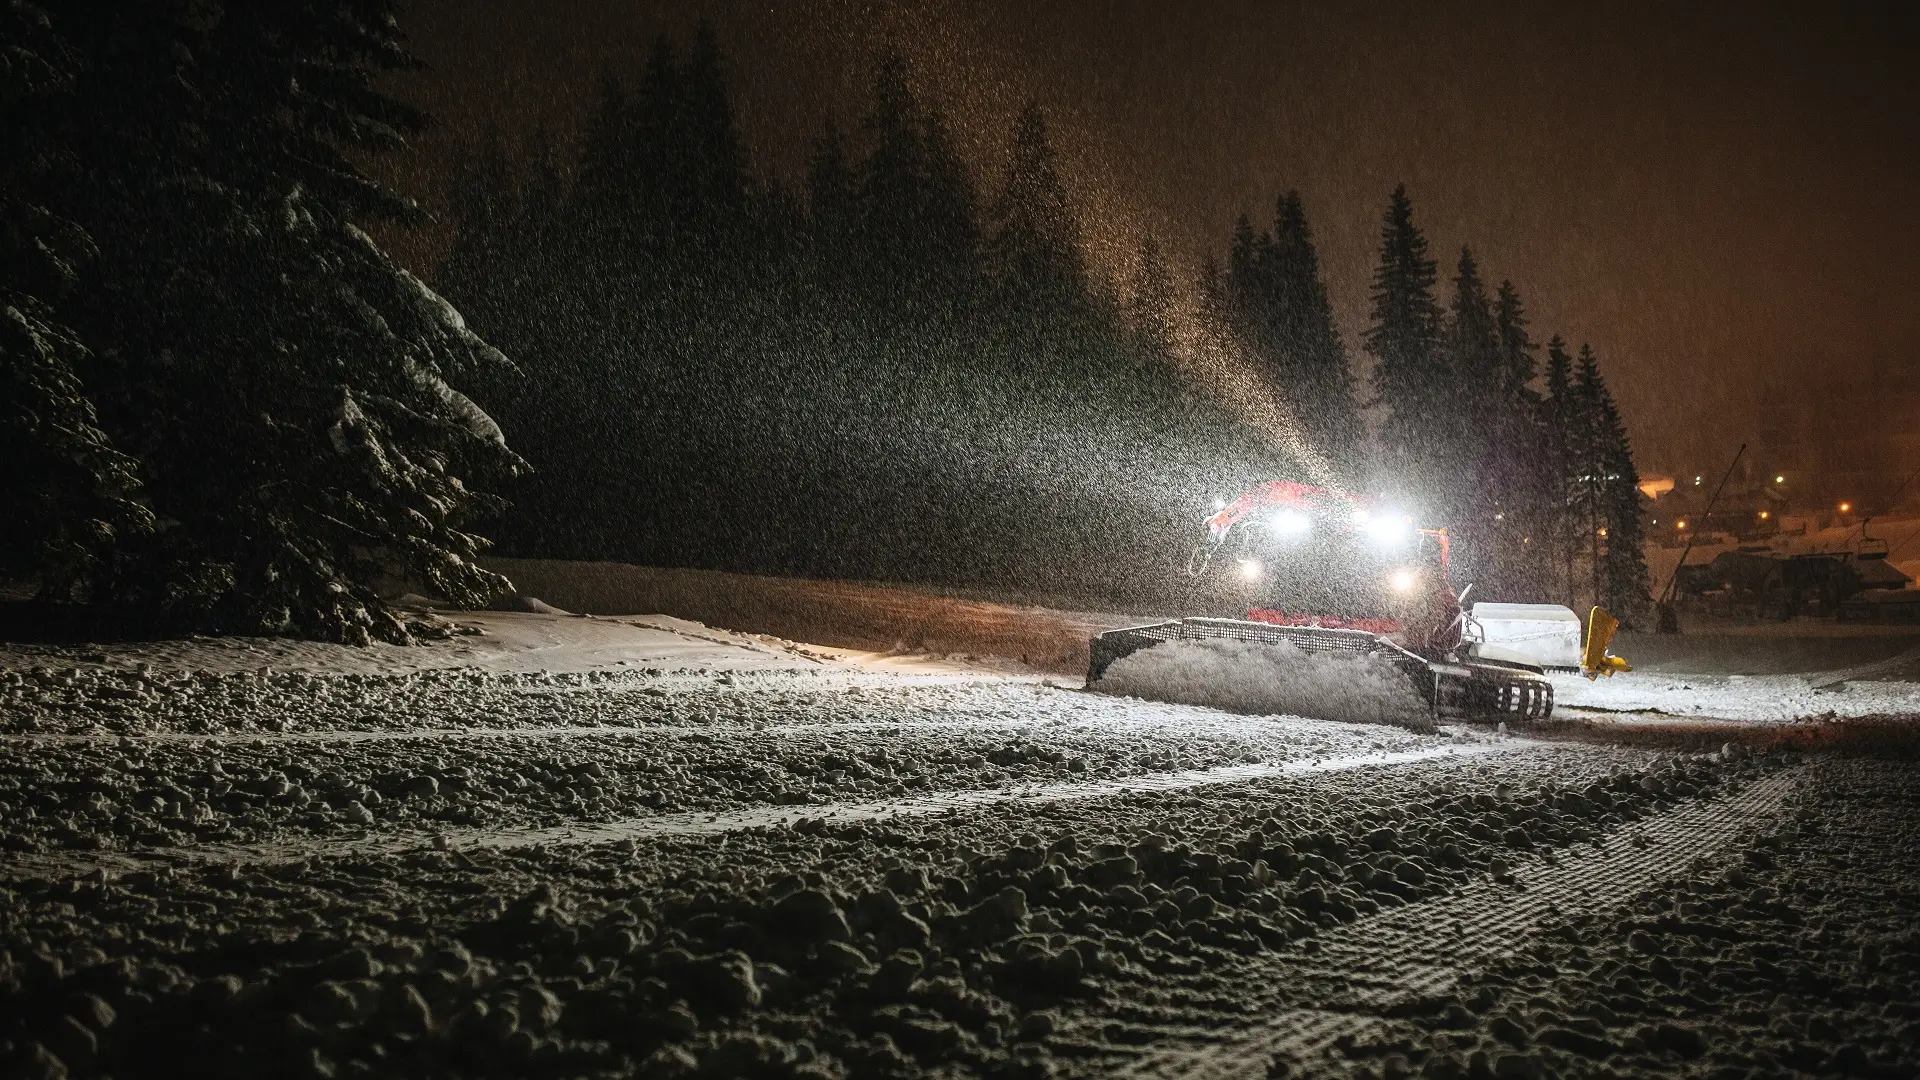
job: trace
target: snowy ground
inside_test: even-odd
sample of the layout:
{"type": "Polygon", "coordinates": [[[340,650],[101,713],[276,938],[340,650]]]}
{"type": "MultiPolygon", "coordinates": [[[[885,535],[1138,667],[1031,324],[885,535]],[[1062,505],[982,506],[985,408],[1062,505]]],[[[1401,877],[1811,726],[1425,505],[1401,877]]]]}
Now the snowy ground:
{"type": "Polygon", "coordinates": [[[497,1075],[769,1077],[1912,1074],[1917,1067],[1913,766],[1772,754],[1664,755],[1623,747],[1229,712],[1088,693],[998,661],[851,653],[666,620],[491,614],[469,620],[487,633],[411,649],[195,641],[100,648],[0,647],[0,1074],[32,1076],[497,1075]]]}
{"type": "Polygon", "coordinates": [[[1578,675],[1553,675],[1557,707],[1570,711],[1588,710],[1613,714],[1617,723],[1676,716],[1716,718],[1747,723],[1779,724],[1804,720],[1893,715],[1920,716],[1920,684],[1909,682],[1844,681],[1824,689],[1817,685],[1825,680],[1803,676],[1683,675],[1637,673],[1590,681],[1578,675]]]}

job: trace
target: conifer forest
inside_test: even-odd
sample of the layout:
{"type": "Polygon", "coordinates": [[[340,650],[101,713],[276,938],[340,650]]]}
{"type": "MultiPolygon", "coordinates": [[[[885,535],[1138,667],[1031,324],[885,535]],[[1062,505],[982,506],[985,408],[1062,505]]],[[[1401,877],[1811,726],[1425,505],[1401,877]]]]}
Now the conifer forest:
{"type": "Polygon", "coordinates": [[[302,634],[344,642],[404,633],[382,606],[379,583],[403,578],[456,603],[481,603],[505,585],[471,561],[479,551],[825,578],[993,587],[1123,606],[1167,599],[1210,502],[1271,478],[1390,493],[1460,536],[1481,595],[1514,601],[1600,599],[1632,619],[1647,606],[1640,505],[1628,436],[1591,347],[1535,341],[1516,285],[1487,280],[1467,249],[1441,273],[1403,188],[1383,199],[1371,321],[1362,340],[1343,341],[1327,302],[1307,206],[1276,177],[1273,202],[1241,218],[1204,266],[1177,268],[1150,232],[1134,239],[1132,264],[1097,273],[1083,254],[1084,222],[1057,164],[1047,113],[1035,103],[1010,116],[1005,160],[964,160],[938,101],[897,55],[877,60],[862,114],[820,130],[801,187],[757,176],[742,144],[720,50],[711,32],[657,41],[641,70],[604,73],[586,136],[573,156],[547,146],[518,161],[496,140],[474,144],[461,169],[451,239],[438,266],[398,267],[369,233],[413,224],[422,213],[367,166],[429,120],[383,90],[381,77],[412,62],[384,4],[219,20],[215,31],[142,4],[94,21],[10,8],[21,45],[6,88],[8,245],[5,433],[11,458],[2,574],[157,627],[302,634]]]}

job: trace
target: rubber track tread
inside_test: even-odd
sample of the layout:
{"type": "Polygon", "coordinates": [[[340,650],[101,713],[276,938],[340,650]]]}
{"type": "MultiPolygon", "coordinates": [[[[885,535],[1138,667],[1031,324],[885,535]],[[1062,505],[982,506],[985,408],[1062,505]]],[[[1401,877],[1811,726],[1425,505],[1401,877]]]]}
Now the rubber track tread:
{"type": "Polygon", "coordinates": [[[1383,1023],[1386,1010],[1444,993],[1465,976],[1525,947],[1531,937],[1567,919],[1617,908],[1651,886],[1686,871],[1692,862],[1729,846],[1743,832],[1773,816],[1797,781],[1797,773],[1776,773],[1728,797],[1694,802],[1614,832],[1601,849],[1519,869],[1513,875],[1523,889],[1485,879],[1453,894],[1383,912],[1326,932],[1265,961],[1241,980],[1252,984],[1253,1009],[1272,1018],[1236,1032],[1216,1032],[1205,1045],[1170,1048],[1127,1063],[1110,1075],[1211,1080],[1263,1079],[1273,1057],[1310,1058],[1346,1035],[1358,1035],[1383,1023]]]}

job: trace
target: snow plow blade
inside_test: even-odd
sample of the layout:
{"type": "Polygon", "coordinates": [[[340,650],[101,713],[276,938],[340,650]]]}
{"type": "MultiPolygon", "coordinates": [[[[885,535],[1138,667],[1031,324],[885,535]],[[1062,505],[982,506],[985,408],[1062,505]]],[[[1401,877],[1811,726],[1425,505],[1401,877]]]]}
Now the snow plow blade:
{"type": "Polygon", "coordinates": [[[1359,630],[1280,625],[1222,618],[1187,618],[1106,631],[1091,638],[1087,686],[1096,685],[1113,663],[1137,651],[1166,642],[1224,640],[1290,645],[1305,652],[1373,654],[1403,671],[1431,709],[1435,719],[1542,721],[1551,716],[1554,688],[1539,670],[1524,665],[1483,659],[1426,658],[1375,634],[1359,630]]]}

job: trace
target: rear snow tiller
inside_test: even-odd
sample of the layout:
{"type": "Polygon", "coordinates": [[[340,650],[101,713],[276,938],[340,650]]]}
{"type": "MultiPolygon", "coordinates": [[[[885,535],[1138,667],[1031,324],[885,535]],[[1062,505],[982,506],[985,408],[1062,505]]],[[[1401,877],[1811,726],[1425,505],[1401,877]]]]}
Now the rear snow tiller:
{"type": "Polygon", "coordinates": [[[1380,500],[1292,482],[1270,482],[1219,505],[1206,523],[1208,541],[1192,553],[1187,568],[1204,607],[1247,612],[1244,618],[1193,617],[1113,630],[1092,637],[1087,685],[1094,686],[1114,662],[1137,651],[1167,642],[1225,640],[1290,645],[1305,652],[1371,654],[1402,670],[1439,719],[1546,720],[1552,712],[1554,688],[1543,672],[1550,668],[1571,670],[1565,657],[1513,642],[1489,640],[1488,630],[1462,611],[1466,590],[1456,595],[1448,579],[1449,539],[1444,529],[1416,529],[1411,517],[1388,508],[1380,500]]]}

